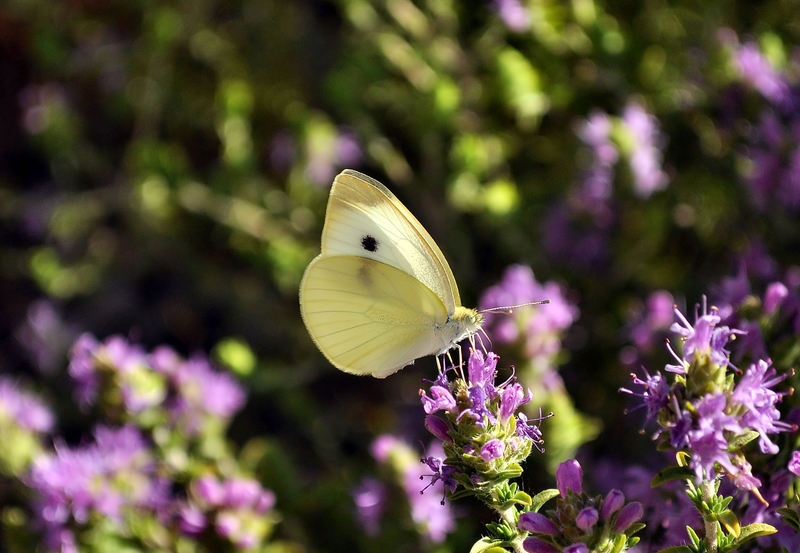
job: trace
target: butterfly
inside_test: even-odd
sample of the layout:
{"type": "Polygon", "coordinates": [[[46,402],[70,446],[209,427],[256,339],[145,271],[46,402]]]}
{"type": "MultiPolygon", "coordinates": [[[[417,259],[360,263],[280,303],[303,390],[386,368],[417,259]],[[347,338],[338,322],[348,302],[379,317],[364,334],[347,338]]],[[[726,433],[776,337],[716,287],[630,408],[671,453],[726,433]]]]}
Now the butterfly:
{"type": "Polygon", "coordinates": [[[483,315],[476,310],[462,306],[454,276],[443,254],[428,232],[391,191],[375,179],[354,170],[346,169],[335,178],[330,193],[321,240],[321,252],[307,267],[299,287],[299,298],[302,318],[311,337],[320,350],[333,365],[344,372],[383,378],[424,356],[443,354],[481,329],[483,315]]]}

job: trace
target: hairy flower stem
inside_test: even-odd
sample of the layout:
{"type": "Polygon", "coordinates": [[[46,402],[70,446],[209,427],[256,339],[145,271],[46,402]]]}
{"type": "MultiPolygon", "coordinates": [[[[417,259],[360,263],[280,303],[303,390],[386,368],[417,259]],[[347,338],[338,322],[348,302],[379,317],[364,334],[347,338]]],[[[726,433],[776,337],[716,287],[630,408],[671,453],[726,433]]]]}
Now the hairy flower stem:
{"type": "MultiPolygon", "coordinates": [[[[717,544],[717,539],[718,523],[709,517],[707,512],[703,512],[703,517],[705,533],[705,540],[708,553],[717,553],[718,549],[717,544]]],[[[716,493],[714,480],[703,480],[701,484],[701,492],[703,501],[707,505],[711,505],[712,500],[716,493]]]]}
{"type": "MultiPolygon", "coordinates": [[[[511,528],[515,528],[517,524],[515,515],[516,507],[512,506],[504,509],[501,505],[493,505],[493,507],[503,521],[507,523],[511,528]]],[[[523,540],[527,533],[523,533],[524,535],[519,535],[514,538],[513,543],[513,548],[516,553],[526,553],[523,547],[523,540]]]]}

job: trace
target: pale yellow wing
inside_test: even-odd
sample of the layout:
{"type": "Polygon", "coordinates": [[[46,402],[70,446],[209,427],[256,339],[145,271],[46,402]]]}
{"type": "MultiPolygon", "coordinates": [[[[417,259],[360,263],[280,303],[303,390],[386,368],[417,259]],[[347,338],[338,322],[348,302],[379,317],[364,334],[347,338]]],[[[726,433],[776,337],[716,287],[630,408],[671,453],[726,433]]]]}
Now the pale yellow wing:
{"type": "Polygon", "coordinates": [[[339,174],[332,185],[322,237],[321,256],[349,255],[369,258],[393,266],[418,280],[437,295],[451,316],[461,304],[458,289],[452,272],[444,256],[432,238],[419,222],[386,187],[374,179],[356,171],[348,169],[339,174]]]}
{"type": "Polygon", "coordinates": [[[302,318],[314,342],[333,365],[345,372],[382,378],[397,371],[417,358],[436,353],[449,346],[449,341],[437,330],[446,324],[448,315],[442,302],[432,291],[414,277],[390,265],[366,258],[353,256],[330,256],[320,255],[312,261],[306,270],[300,286],[300,302],[302,318]]]}

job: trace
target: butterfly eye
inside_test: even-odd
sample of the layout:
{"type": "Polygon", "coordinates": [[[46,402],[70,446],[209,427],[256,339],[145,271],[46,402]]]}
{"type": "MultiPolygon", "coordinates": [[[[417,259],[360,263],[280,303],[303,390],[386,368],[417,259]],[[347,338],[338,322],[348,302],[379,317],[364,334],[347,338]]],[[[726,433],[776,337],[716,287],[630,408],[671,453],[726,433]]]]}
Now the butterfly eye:
{"type": "Polygon", "coordinates": [[[377,251],[378,247],[378,243],[377,239],[370,235],[365,235],[361,240],[361,245],[364,250],[371,252],[377,251]]]}

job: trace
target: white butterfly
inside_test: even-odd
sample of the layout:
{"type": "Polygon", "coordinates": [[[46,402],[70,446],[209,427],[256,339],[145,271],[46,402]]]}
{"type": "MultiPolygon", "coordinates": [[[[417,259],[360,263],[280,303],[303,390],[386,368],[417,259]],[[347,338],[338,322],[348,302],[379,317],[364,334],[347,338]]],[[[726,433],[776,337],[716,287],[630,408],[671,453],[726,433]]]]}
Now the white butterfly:
{"type": "Polygon", "coordinates": [[[402,203],[381,183],[359,172],[347,169],[336,177],[331,189],[322,236],[321,253],[307,266],[299,291],[302,318],[314,342],[333,365],[345,372],[384,378],[423,356],[443,353],[480,330],[483,316],[475,310],[461,306],[458,289],[450,267],[434,240],[402,203]]]}

